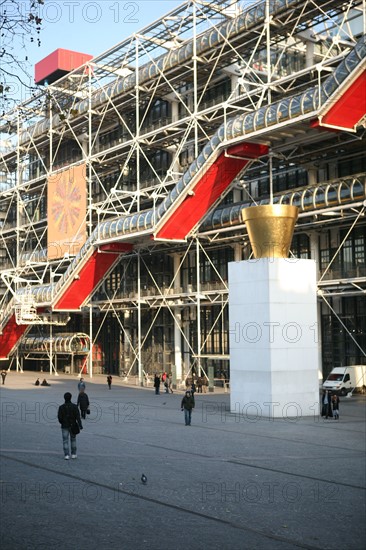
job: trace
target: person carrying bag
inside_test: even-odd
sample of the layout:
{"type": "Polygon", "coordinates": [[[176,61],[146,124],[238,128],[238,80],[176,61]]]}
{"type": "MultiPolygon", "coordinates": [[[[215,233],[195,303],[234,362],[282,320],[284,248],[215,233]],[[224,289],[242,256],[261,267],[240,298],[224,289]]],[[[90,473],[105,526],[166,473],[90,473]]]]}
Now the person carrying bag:
{"type": "Polygon", "coordinates": [[[77,459],[76,435],[83,429],[78,406],[71,402],[72,395],[67,391],[64,395],[65,403],[58,408],[58,420],[61,425],[64,455],[64,460],[69,460],[70,456],[69,448],[69,439],[71,446],[71,459],[77,459]]]}

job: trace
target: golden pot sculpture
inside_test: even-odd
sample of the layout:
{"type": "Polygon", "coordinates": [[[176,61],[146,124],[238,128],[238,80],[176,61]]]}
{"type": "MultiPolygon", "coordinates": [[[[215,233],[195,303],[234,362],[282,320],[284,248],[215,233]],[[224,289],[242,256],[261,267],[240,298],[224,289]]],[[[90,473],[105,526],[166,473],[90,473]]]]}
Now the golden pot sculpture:
{"type": "Polygon", "coordinates": [[[246,225],[249,238],[255,258],[287,258],[289,253],[296,221],[298,217],[298,208],[294,206],[273,204],[243,208],[241,212],[241,219],[246,225]]]}

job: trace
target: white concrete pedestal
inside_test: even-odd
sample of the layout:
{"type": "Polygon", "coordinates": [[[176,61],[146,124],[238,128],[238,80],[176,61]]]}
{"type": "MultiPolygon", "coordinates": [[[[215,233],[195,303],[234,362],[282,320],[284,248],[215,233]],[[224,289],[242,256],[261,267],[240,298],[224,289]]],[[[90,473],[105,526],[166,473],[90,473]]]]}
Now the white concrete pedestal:
{"type": "Polygon", "coordinates": [[[231,411],[250,417],[296,418],[318,415],[319,406],[318,363],[318,341],[315,262],[311,260],[270,258],[229,263],[229,307],[231,411]]]}

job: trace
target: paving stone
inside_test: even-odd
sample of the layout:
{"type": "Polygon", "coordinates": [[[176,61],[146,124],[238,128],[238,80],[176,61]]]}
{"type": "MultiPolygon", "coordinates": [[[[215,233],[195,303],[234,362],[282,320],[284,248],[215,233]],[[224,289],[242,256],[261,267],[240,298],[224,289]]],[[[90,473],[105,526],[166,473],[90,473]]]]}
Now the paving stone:
{"type": "Polygon", "coordinates": [[[38,373],[9,373],[0,391],[1,415],[1,511],[0,520],[1,550],[52,549],[72,550],[117,549],[181,550],[225,549],[292,550],[297,548],[362,550],[365,546],[365,421],[366,397],[359,395],[341,401],[339,422],[321,417],[273,420],[246,417],[229,413],[229,394],[219,389],[215,393],[196,394],[196,407],[192,416],[192,426],[186,428],[180,407],[183,391],[155,396],[153,389],[127,385],[116,376],[110,391],[104,377],[85,378],[91,411],[77,440],[77,460],[64,461],[60,428],[56,416],[65,392],[70,390],[76,402],[78,378],[74,376],[48,376],[51,387],[34,387],[38,373]],[[148,478],[145,484],[140,481],[142,473],[148,478]]]}

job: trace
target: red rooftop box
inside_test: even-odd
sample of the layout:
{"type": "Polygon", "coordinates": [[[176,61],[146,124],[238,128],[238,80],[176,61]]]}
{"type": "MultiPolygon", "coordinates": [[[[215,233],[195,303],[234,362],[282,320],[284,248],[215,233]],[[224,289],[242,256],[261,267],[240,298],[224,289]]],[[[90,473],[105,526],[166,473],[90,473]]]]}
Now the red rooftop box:
{"type": "Polygon", "coordinates": [[[43,59],[35,65],[35,83],[38,85],[42,85],[46,83],[51,84],[63,76],[82,65],[94,57],[88,54],[87,54],[64,49],[58,49],[43,59]]]}

